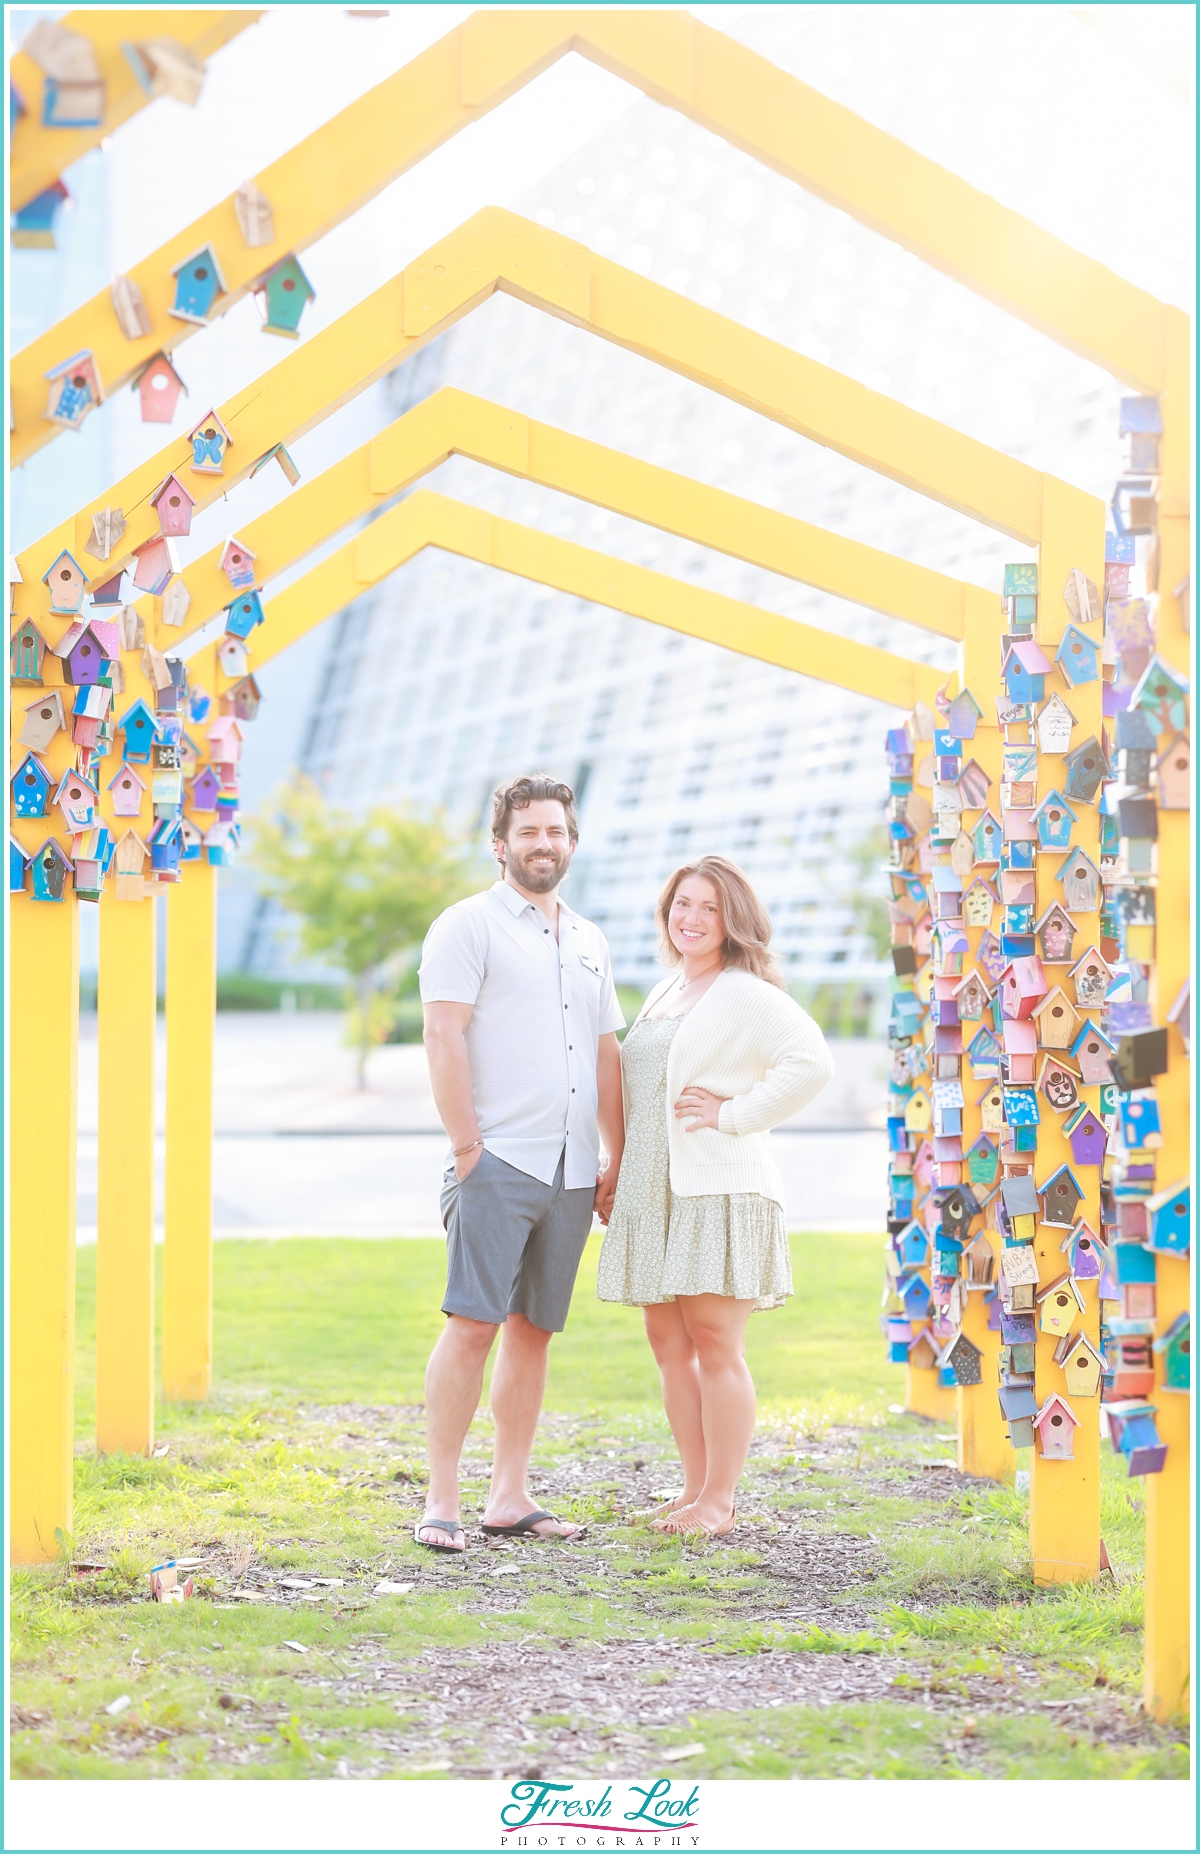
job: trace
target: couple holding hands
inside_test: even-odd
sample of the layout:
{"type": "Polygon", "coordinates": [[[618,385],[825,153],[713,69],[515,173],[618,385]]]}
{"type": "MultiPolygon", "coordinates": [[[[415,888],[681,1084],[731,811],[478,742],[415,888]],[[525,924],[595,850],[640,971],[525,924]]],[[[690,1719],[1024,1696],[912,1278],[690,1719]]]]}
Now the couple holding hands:
{"type": "Polygon", "coordinates": [[[597,1274],[600,1299],[641,1307],[683,1473],[683,1487],[651,1523],[664,1531],[721,1537],[734,1529],[737,1486],[753,1434],[756,1395],[743,1352],[750,1311],[781,1306],[792,1290],[781,1181],[769,1153],[768,1131],[812,1100],[833,1076],[831,1057],[818,1027],[787,994],[769,949],[771,921],[743,873],[725,858],[707,855],[675,871],[658,900],[656,923],[667,976],[653,989],[625,1039],[604,936],[558,897],[578,842],[574,795],[569,785],[535,774],[500,787],[493,797],[492,840],[501,880],[441,914],[426,937],[419,974],[434,1100],[453,1147],[441,1197],[448,1249],[445,1326],[426,1368],[429,1495],[416,1542],[443,1553],[466,1550],[457,1486],[460,1452],[480,1399],[485,1365],[498,1331],[504,1329],[489,1389],[496,1443],[483,1534],[570,1537],[578,1530],[530,1500],[527,1477],[552,1335],[564,1328],[577,1271],[595,1213],[607,1228],[597,1274]]]}

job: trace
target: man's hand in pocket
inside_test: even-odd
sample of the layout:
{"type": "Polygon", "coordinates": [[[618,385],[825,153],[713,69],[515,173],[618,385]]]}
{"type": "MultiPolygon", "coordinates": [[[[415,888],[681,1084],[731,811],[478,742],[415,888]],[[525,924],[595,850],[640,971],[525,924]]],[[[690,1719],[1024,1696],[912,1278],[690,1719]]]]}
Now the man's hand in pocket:
{"type": "Polygon", "coordinates": [[[470,1151],[455,1160],[455,1169],[456,1177],[461,1183],[474,1168],[481,1158],[484,1150],[483,1144],[479,1144],[470,1151]]]}

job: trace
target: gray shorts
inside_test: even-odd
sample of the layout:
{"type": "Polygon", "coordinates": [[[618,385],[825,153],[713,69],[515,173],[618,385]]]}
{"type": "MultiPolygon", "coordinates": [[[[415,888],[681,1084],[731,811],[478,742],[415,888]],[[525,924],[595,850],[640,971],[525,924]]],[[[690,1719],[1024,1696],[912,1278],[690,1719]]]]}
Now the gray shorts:
{"type": "Polygon", "coordinates": [[[442,1312],[499,1325],[513,1312],[522,1314],[536,1327],[556,1333],[564,1328],[579,1263],[591,1229],[595,1187],[563,1189],[564,1164],[561,1158],[552,1184],[548,1185],[503,1161],[485,1148],[472,1170],[460,1182],[452,1166],[445,1174],[441,1196],[442,1220],[447,1233],[448,1278],[442,1312]]]}

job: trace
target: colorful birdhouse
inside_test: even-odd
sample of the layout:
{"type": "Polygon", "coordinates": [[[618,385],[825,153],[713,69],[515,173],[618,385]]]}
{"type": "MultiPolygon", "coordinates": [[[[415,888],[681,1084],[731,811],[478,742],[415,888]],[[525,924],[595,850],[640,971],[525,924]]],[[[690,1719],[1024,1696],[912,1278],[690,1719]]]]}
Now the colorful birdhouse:
{"type": "Polygon", "coordinates": [[[1005,688],[1010,700],[1026,704],[1039,703],[1043,700],[1045,677],[1053,666],[1039,645],[1031,639],[1018,639],[1009,643],[1002,671],[1005,688]]]}
{"type": "Polygon", "coordinates": [[[960,740],[972,739],[983,711],[968,688],[964,689],[950,701],[946,716],[946,730],[960,740]]]}
{"type": "Polygon", "coordinates": [[[179,879],[179,865],[182,852],[181,820],[177,817],[164,817],[157,819],[146,840],[150,855],[152,879],[169,881],[179,879]]]}
{"type": "Polygon", "coordinates": [[[10,893],[22,893],[25,889],[29,863],[20,845],[10,835],[9,840],[9,882],[8,887],[10,893]]]}
{"type": "MultiPolygon", "coordinates": [[[[238,636],[227,634],[217,650],[217,659],[224,676],[231,678],[239,678],[246,674],[248,666],[248,652],[243,640],[238,636]]],[[[204,716],[192,716],[197,721],[203,720],[204,716]]],[[[257,595],[249,595],[252,599],[257,595]]]]}
{"type": "Polygon", "coordinates": [[[125,758],[136,764],[149,763],[153,744],[158,737],[156,718],[141,698],[135,701],[118,722],[118,732],[125,735],[125,758]]]}
{"type": "Polygon", "coordinates": [[[24,710],[25,718],[20,735],[20,743],[37,751],[45,751],[59,730],[66,727],[66,718],[61,690],[52,687],[24,710]]]}
{"type": "Polygon", "coordinates": [[[41,578],[49,590],[51,611],[58,614],[75,616],[80,612],[87,587],[87,573],[67,550],[63,550],[41,578]]]}
{"type": "Polygon", "coordinates": [[[1064,787],[1066,798],[1091,803],[1108,771],[1103,752],[1095,736],[1091,736],[1064,757],[1066,773],[1064,787]]]}
{"type": "Polygon", "coordinates": [[[1073,687],[1095,682],[1099,677],[1098,660],[1098,642],[1072,624],[1067,627],[1055,653],[1055,659],[1068,683],[1073,687]]]}
{"type": "Polygon", "coordinates": [[[193,451],[192,461],[190,467],[194,472],[204,474],[223,474],[225,454],[232,441],[230,434],[214,410],[210,409],[188,435],[193,451]]]}
{"type": "Polygon", "coordinates": [[[995,892],[982,877],[977,877],[963,894],[962,905],[962,916],[966,927],[990,927],[996,902],[995,892]]]}
{"type": "Polygon", "coordinates": [[[222,696],[222,708],[225,713],[231,714],[241,722],[248,723],[256,718],[261,702],[261,692],[253,676],[246,676],[222,696]]]}
{"type": "Polygon", "coordinates": [[[927,1315],[932,1299],[931,1290],[921,1275],[913,1275],[907,1278],[901,1277],[897,1287],[899,1297],[903,1304],[906,1317],[914,1321],[921,1320],[927,1315]]]}
{"type": "Polygon", "coordinates": [[[239,846],[239,837],[236,825],[229,821],[218,821],[204,836],[204,847],[208,863],[213,866],[230,867],[235,863],[239,846]]]}
{"type": "Polygon", "coordinates": [[[1054,1050],[1067,1050],[1071,1048],[1080,1024],[1080,1016],[1061,988],[1056,985],[1039,1003],[1033,1014],[1041,1047],[1054,1050]]]}
{"type": "Polygon", "coordinates": [[[1158,734],[1184,729],[1187,725],[1187,697],[1190,687],[1189,680],[1155,655],[1145,667],[1130,697],[1129,708],[1146,712],[1156,723],[1158,734]]]}
{"type": "Polygon", "coordinates": [[[63,660],[63,679],[66,684],[77,687],[99,682],[105,674],[114,657],[119,656],[119,626],[114,622],[94,618],[86,623],[80,621],[70,627],[53,650],[63,660]]]}
{"type": "Polygon", "coordinates": [[[1147,1199],[1146,1207],[1149,1229],[1148,1246],[1158,1252],[1178,1255],[1186,1253],[1190,1246],[1190,1181],[1185,1180],[1147,1199]]]}
{"type": "Polygon", "coordinates": [[[1106,1368],[1103,1354],[1083,1331],[1069,1331],[1061,1337],[1055,1348],[1054,1359],[1062,1371],[1069,1396],[1092,1398],[1098,1395],[1103,1373],[1106,1368]]]}
{"type": "Polygon", "coordinates": [[[1036,922],[1034,930],[1037,937],[1039,957],[1046,964],[1070,964],[1077,930],[1070,914],[1056,901],[1046,909],[1036,922]]]}
{"type": "Polygon", "coordinates": [[[896,1240],[896,1252],[902,1269],[915,1269],[925,1266],[929,1258],[929,1243],[927,1235],[921,1225],[915,1221],[909,1223],[896,1240]]]}
{"type": "Polygon", "coordinates": [[[46,372],[43,377],[50,383],[47,405],[42,417],[65,428],[78,429],[89,412],[101,402],[104,393],[92,352],[84,350],[46,372]]]}
{"type": "Polygon", "coordinates": [[[1190,1388],[1190,1314],[1182,1311],[1167,1329],[1153,1341],[1153,1351],[1160,1357],[1161,1389],[1172,1392],[1188,1392],[1190,1388]]]}
{"type": "Polygon", "coordinates": [[[1007,1423],[1010,1443],[1015,1448],[1033,1447],[1035,1436],[1033,1421],[1038,1411],[1038,1405],[1033,1389],[1025,1385],[1006,1386],[1002,1385],[998,1392],[1001,1408],[1007,1423]]]}
{"type": "Polygon", "coordinates": [[[199,812],[215,812],[220,785],[219,779],[211,766],[205,766],[196,775],[192,782],[190,796],[193,809],[199,812]]]}
{"type": "MultiPolygon", "coordinates": [[[[265,616],[260,594],[252,590],[235,600],[226,610],[226,636],[241,640],[248,636],[255,626],[264,622],[265,616]]],[[[245,662],[243,661],[241,673],[245,672],[245,662]]],[[[227,669],[226,674],[236,673],[227,669]]]]}
{"type": "Polygon", "coordinates": [[[58,179],[15,212],[11,234],[11,243],[17,248],[56,248],[55,227],[62,206],[71,196],[62,179],[58,179]]]}
{"type": "Polygon", "coordinates": [[[955,1384],[960,1387],[969,1387],[982,1383],[982,1352],[965,1333],[960,1331],[943,1352],[941,1362],[952,1370],[955,1384]]]}
{"type": "Polygon", "coordinates": [[[1039,848],[1043,851],[1069,848],[1072,826],[1077,820],[1076,814],[1056,790],[1050,793],[1037,808],[1034,814],[1036,822],[1039,848]]]}
{"type": "Polygon", "coordinates": [[[14,816],[18,818],[39,818],[45,815],[50,794],[54,784],[52,776],[32,752],[19,763],[11,779],[14,816]]]}
{"type": "Polygon", "coordinates": [[[1088,948],[1071,969],[1070,977],[1075,989],[1076,1005],[1084,1008],[1101,1006],[1104,1002],[1109,984],[1113,977],[1113,971],[1095,948],[1088,948]]]}
{"type": "Polygon", "coordinates": [[[1048,1054],[1043,1059],[1038,1077],[1038,1087],[1054,1113],[1066,1114],[1079,1105],[1079,1078],[1064,1058],[1054,1054],[1048,1054]]]}
{"type": "Polygon", "coordinates": [[[235,590],[239,592],[253,588],[255,576],[254,563],[257,555],[231,534],[226,540],[219,558],[219,566],[235,590]]]}
{"type": "Polygon", "coordinates": [[[132,389],[139,393],[141,421],[145,423],[172,423],[180,393],[187,396],[187,387],[171,362],[160,353],[146,364],[137,375],[132,389]]]}
{"type": "Polygon", "coordinates": [[[111,793],[114,815],[121,818],[137,816],[140,811],[142,796],[145,790],[145,782],[137,772],[134,765],[126,761],[119,768],[113,779],[109,781],[107,790],[111,793]]]}
{"type": "Polygon", "coordinates": [[[1038,957],[1033,956],[1013,959],[1001,974],[999,986],[1004,1016],[1019,1019],[1031,1018],[1040,1000],[1047,995],[1049,988],[1038,957]]]}
{"type": "Polygon", "coordinates": [[[88,830],[96,820],[97,793],[87,779],[73,771],[69,771],[60,782],[54,796],[54,802],[59,808],[68,829],[73,832],[88,830]]]}
{"type": "Polygon", "coordinates": [[[1071,731],[1076,724],[1076,719],[1061,696],[1055,691],[1039,711],[1036,724],[1039,749],[1046,754],[1064,754],[1069,750],[1071,731]]]}
{"type": "Polygon", "coordinates": [[[1032,1086],[1003,1086],[1004,1126],[1009,1129],[1036,1128],[1040,1123],[1040,1115],[1035,1092],[1032,1086]]]}
{"type": "Polygon", "coordinates": [[[46,643],[36,625],[31,620],[24,620],[10,637],[10,682],[18,684],[41,685],[43,680],[41,672],[46,643]]]}
{"type": "Polygon", "coordinates": [[[123,833],[117,841],[113,858],[115,874],[115,895],[118,900],[140,901],[146,897],[145,870],[149,853],[144,842],[132,827],[123,833]]]}
{"type": "MultiPolygon", "coordinates": [[[[105,81],[94,47],[87,37],[62,23],[42,19],[26,34],[20,47],[23,54],[32,59],[44,73],[41,126],[54,129],[83,129],[100,127],[105,111],[105,81]]],[[[14,124],[19,112],[13,109],[14,124]]]]}
{"type": "Polygon", "coordinates": [[[1116,1413],[1113,1404],[1108,1404],[1110,1434],[1128,1464],[1128,1473],[1131,1478],[1162,1471],[1166,1461],[1167,1445],[1162,1442],[1155,1425],[1153,1406],[1146,1405],[1134,1411],[1116,1413]]]}
{"type": "Polygon", "coordinates": [[[135,550],[136,566],[133,577],[133,585],[137,590],[157,595],[163,592],[173,576],[181,571],[178,555],[172,538],[161,533],[135,550]]]}
{"type": "Polygon", "coordinates": [[[1110,1058],[1111,1074],[1118,1087],[1126,1091],[1148,1086],[1168,1068],[1168,1034],[1165,1026],[1151,1026],[1122,1032],[1118,1035],[1117,1046],[1110,1058]]]}
{"type": "Polygon", "coordinates": [[[1079,1220],[1060,1245],[1062,1252],[1067,1254],[1072,1275],[1078,1280],[1099,1279],[1102,1265],[1102,1253],[1096,1234],[1085,1221],[1079,1220]]]}
{"type": "Polygon", "coordinates": [[[983,806],[986,800],[990,782],[987,774],[972,757],[964,766],[957,779],[957,786],[963,810],[974,810],[983,806]]]}
{"type": "Polygon", "coordinates": [[[300,318],[307,303],[315,298],[315,292],[295,257],[288,256],[270,272],[256,290],[255,299],[263,320],[263,331],[296,340],[300,318]]]}
{"type": "Polygon", "coordinates": [[[995,1183],[1000,1168],[995,1146],[985,1133],[980,1133],[967,1150],[968,1177],[972,1186],[988,1189],[995,1183]]]}
{"type": "Polygon", "coordinates": [[[196,501],[173,474],[168,476],[151,497],[151,505],[157,509],[162,535],[171,537],[190,534],[191,514],[196,501]]]}
{"type": "Polygon", "coordinates": [[[978,1101],[981,1113],[981,1123],[983,1131],[989,1133],[999,1133],[1004,1124],[1003,1113],[1003,1095],[1001,1087],[997,1084],[987,1086],[978,1101]]]}
{"type": "Polygon", "coordinates": [[[1099,894],[1100,878],[1099,870],[1085,852],[1075,848],[1054,872],[1063,889],[1065,906],[1072,914],[1096,911],[1099,894]]]}
{"type": "Polygon", "coordinates": [[[1039,1458],[1046,1460],[1073,1460],[1073,1432],[1079,1421],[1064,1398],[1053,1393],[1044,1402],[1033,1421],[1037,1437],[1039,1458]]]}
{"type": "Polygon", "coordinates": [[[978,1021],[991,1002],[991,994],[978,971],[973,971],[955,985],[954,998],[959,1021],[978,1021]]]}
{"type": "Polygon", "coordinates": [[[29,866],[32,874],[34,901],[60,902],[64,899],[67,875],[74,873],[72,862],[55,838],[49,838],[31,857],[29,866]]]}
{"type": "Polygon", "coordinates": [[[235,764],[239,760],[244,737],[240,723],[234,716],[219,716],[210,725],[205,736],[211,747],[213,760],[218,763],[235,764]]]}
{"type": "Polygon", "coordinates": [[[1029,596],[1036,597],[1038,592],[1038,568],[1035,562],[1007,563],[1004,568],[1003,595],[1006,599],[1016,596],[1029,596]]]}
{"type": "Polygon", "coordinates": [[[1076,1220],[1076,1212],[1084,1194],[1068,1166],[1062,1165],[1038,1189],[1041,1206],[1041,1222],[1057,1227],[1071,1228],[1076,1220]]]}
{"type": "Polygon", "coordinates": [[[910,1366],[918,1370],[934,1370],[938,1362],[938,1352],[928,1329],[923,1329],[909,1346],[907,1361],[910,1366]]]}
{"type": "Polygon", "coordinates": [[[218,296],[226,292],[227,287],[215,255],[210,246],[205,246],[172,268],[171,273],[176,279],[175,298],[169,313],[175,318],[203,326],[207,321],[218,296]]]}
{"type": "Polygon", "coordinates": [[[123,568],[106,581],[93,587],[91,591],[92,606],[119,606],[123,603],[122,592],[123,568]]]}
{"type": "Polygon", "coordinates": [[[1109,1057],[1116,1047],[1115,1043],[1089,1019],[1085,1019],[1070,1045],[1071,1054],[1079,1066],[1083,1083],[1088,1086],[1105,1085],[1111,1081],[1109,1057]]]}
{"type": "Polygon", "coordinates": [[[1176,733],[1156,759],[1157,797],[1159,807],[1166,810],[1189,810],[1191,806],[1190,741],[1187,733],[1176,733]]]}
{"type": "Polygon", "coordinates": [[[1003,831],[999,821],[989,809],[985,811],[970,833],[977,864],[999,863],[1003,840],[1003,831]]]}
{"type": "Polygon", "coordinates": [[[1118,1101],[1121,1142],[1129,1151],[1141,1150],[1146,1151],[1160,1149],[1163,1143],[1161,1119],[1156,1095],[1151,1091],[1123,1094],[1118,1101]]]}
{"type": "Polygon", "coordinates": [[[996,1080],[999,1076],[999,1044],[993,1030],[984,1024],[970,1041],[966,1052],[974,1080],[996,1080]]]}

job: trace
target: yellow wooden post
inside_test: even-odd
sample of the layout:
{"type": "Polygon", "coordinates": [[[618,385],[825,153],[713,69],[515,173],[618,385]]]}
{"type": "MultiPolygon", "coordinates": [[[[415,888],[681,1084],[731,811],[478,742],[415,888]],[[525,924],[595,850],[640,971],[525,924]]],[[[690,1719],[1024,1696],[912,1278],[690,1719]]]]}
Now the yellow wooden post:
{"type": "MultiPolygon", "coordinates": [[[[1162,1473],[1144,1478],[1146,1509],[1146,1565],[1144,1703],[1150,1715],[1163,1720],[1186,1708],[1190,1703],[1191,1537],[1190,1506],[1191,1429],[1190,1397],[1163,1389],[1163,1359],[1156,1356],[1156,1427],[1169,1452],[1162,1473]]],[[[1190,571],[1190,378],[1188,319],[1176,310],[1169,320],[1165,390],[1160,398],[1164,427],[1158,522],[1156,649],[1172,667],[1188,676],[1190,652],[1180,589],[1190,571]]],[[[1190,971],[1193,931],[1190,908],[1193,812],[1160,808],[1156,942],[1152,993],[1153,1021],[1161,1025],[1190,971]]],[[[1169,1070],[1156,1081],[1164,1143],[1156,1155],[1157,1185],[1166,1189],[1190,1174],[1191,1069],[1177,1029],[1169,1032],[1169,1070]]],[[[1188,1258],[1157,1256],[1156,1325],[1161,1334],[1190,1304],[1188,1258]]]]}
{"type": "Polygon", "coordinates": [[[922,1370],[909,1365],[906,1369],[906,1386],[905,1407],[909,1411],[941,1423],[955,1423],[957,1419],[957,1393],[955,1389],[941,1384],[938,1370],[922,1370]]]}
{"type": "Polygon", "coordinates": [[[171,887],[167,911],[167,958],[166,967],[167,1075],[165,1232],[162,1302],[162,1375],[164,1395],[172,1401],[202,1401],[210,1394],[212,1374],[212,1154],[217,870],[204,859],[184,866],[183,881],[171,887]]]}
{"type": "Polygon", "coordinates": [[[100,902],[100,947],[98,992],[99,1122],[97,1301],[97,1445],[102,1452],[148,1453],[154,1442],[154,1073],[156,1010],[156,901],[118,901],[110,882],[100,902]]]}
{"type": "MultiPolygon", "coordinates": [[[[1031,1465],[1030,1542],[1035,1582],[1046,1584],[1094,1579],[1098,1571],[1100,1536],[1099,1422],[1097,1401],[1079,1399],[1072,1461],[1043,1460],[1035,1447],[1031,1465]]],[[[1038,641],[1051,659],[1071,619],[1063,594],[1071,571],[1079,567],[1098,587],[1104,583],[1104,513],[1097,501],[1049,477],[1045,484],[1044,523],[1039,559],[1038,641]]],[[[1057,687],[1078,721],[1072,744],[1102,732],[1100,681],[1071,688],[1057,670],[1046,679],[1047,696],[1057,687]]],[[[1042,1100],[1034,1178],[1039,1185],[1073,1157],[1059,1119],[1042,1100]]],[[[1066,1231],[1038,1222],[1034,1248],[1042,1285],[1065,1272],[1068,1264],[1060,1246],[1066,1231]]],[[[1055,1336],[1038,1333],[1035,1384],[1039,1404],[1050,1394],[1068,1394],[1063,1371],[1054,1361],[1055,1336]]],[[[1099,866],[1099,812],[1096,806],[1079,803],[1071,840],[1099,866]]],[[[1063,856],[1058,852],[1037,856],[1037,905],[1039,913],[1064,896],[1054,874],[1063,856]]],[[[1085,1195],[1077,1214],[1099,1231],[1100,1167],[1071,1167],[1085,1195]]],[[[1066,777],[1062,755],[1038,754],[1038,800],[1063,786],[1066,777]]],[[[1076,914],[1075,957],[1099,943],[1099,914],[1076,914]]],[[[1096,1282],[1080,1283],[1087,1304],[1081,1328],[1098,1345],[1099,1307],[1096,1282]]],[[[1098,1088],[1080,1089],[1080,1098],[1098,1110],[1098,1088]]],[[[1049,967],[1047,980],[1061,979],[1068,967],[1049,967]]]]}
{"type": "Polygon", "coordinates": [[[29,894],[9,898],[10,998],[9,1045],[11,1077],[9,1218],[10,1553],[15,1563],[53,1560],[72,1531],[74,1383],[79,905],[70,891],[60,904],[38,903],[29,894]]]}

